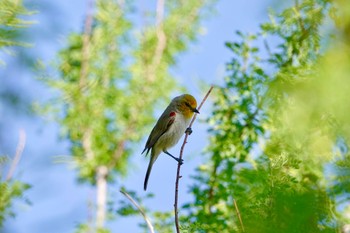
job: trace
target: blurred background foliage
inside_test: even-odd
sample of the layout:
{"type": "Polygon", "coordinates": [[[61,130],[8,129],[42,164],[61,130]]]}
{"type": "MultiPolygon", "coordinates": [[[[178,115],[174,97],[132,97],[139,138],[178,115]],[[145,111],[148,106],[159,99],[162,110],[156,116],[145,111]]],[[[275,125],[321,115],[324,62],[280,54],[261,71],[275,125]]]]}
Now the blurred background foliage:
{"type": "MultiPolygon", "coordinates": [[[[29,26],[34,22],[22,18],[28,16],[34,13],[26,9],[23,5],[21,1],[2,0],[0,3],[0,50],[1,54],[6,54],[13,55],[13,47],[18,46],[28,46],[29,44],[21,39],[21,34],[23,29],[29,26]]],[[[15,167],[10,159],[10,155],[4,153],[0,150],[0,229],[2,228],[4,220],[9,217],[13,217],[15,214],[12,209],[13,203],[15,199],[19,199],[26,200],[23,196],[24,192],[30,188],[28,184],[12,178],[15,167]]],[[[13,105],[17,105],[18,101],[18,96],[14,93],[8,90],[3,90],[4,85],[3,80],[1,80],[0,95],[0,114],[2,117],[5,104],[10,103],[13,105]]],[[[0,57],[0,64],[4,67],[5,63],[4,60],[0,57]]],[[[0,121],[0,130],[5,122],[0,121]]],[[[0,139],[1,137],[3,133],[0,133],[0,139]]],[[[2,148],[1,142],[0,144],[0,149],[2,148]]],[[[15,156],[20,156],[20,153],[15,156]]]]}
{"type": "MultiPolygon", "coordinates": [[[[216,87],[212,95],[213,103],[212,113],[208,118],[210,141],[204,153],[208,161],[198,166],[189,189],[193,199],[181,207],[181,232],[349,232],[350,166],[349,152],[350,124],[349,78],[350,68],[350,2],[342,0],[297,0],[279,12],[270,11],[270,22],[260,23],[260,30],[252,35],[238,30],[235,35],[236,41],[225,43],[233,58],[228,62],[223,84],[216,87]]],[[[129,159],[136,145],[150,129],[158,105],[162,106],[168,101],[173,91],[181,88],[168,70],[177,63],[177,58],[198,36],[202,20],[208,16],[215,1],[158,0],[156,9],[146,14],[141,26],[130,19],[134,12],[134,3],[126,1],[92,0],[85,19],[82,32],[70,34],[65,47],[59,53],[55,68],[58,72],[57,76],[45,76],[40,79],[57,93],[51,101],[42,106],[39,114],[49,114],[60,124],[63,137],[70,141],[71,161],[78,172],[77,179],[96,187],[95,222],[82,223],[76,228],[77,232],[110,232],[104,227],[109,216],[127,216],[139,214],[129,202],[120,202],[117,210],[107,209],[108,186],[128,173],[129,159]]],[[[1,12],[0,45],[4,48],[26,44],[17,40],[16,29],[28,25],[16,15],[28,14],[19,1],[15,4],[11,1],[2,1],[0,7],[1,12]]],[[[0,179],[0,224],[10,214],[11,199],[20,197],[29,186],[18,181],[0,179]]],[[[151,216],[157,232],[174,232],[173,212],[150,212],[142,202],[153,195],[140,196],[132,191],[128,191],[151,216]]],[[[2,156],[0,167],[6,159],[2,156]]],[[[147,225],[141,225],[145,232],[147,225]]]]}

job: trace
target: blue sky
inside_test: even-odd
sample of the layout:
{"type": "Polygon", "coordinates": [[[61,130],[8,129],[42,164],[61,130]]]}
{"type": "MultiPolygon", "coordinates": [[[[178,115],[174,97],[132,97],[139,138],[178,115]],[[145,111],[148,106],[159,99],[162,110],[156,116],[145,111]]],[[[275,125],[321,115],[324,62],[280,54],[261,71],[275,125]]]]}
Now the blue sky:
{"type": "MultiPolygon", "coordinates": [[[[77,184],[74,169],[67,164],[55,162],[57,157],[61,155],[69,156],[68,142],[59,139],[59,130],[58,125],[44,118],[36,117],[13,117],[4,115],[3,121],[8,119],[11,125],[6,141],[9,155],[14,155],[19,129],[23,128],[27,135],[27,141],[21,162],[16,171],[15,177],[34,186],[24,196],[31,201],[33,205],[28,205],[20,201],[15,202],[16,218],[11,218],[5,221],[4,232],[19,233],[39,233],[48,232],[52,233],[73,232],[77,224],[86,222],[89,217],[88,203],[94,201],[95,190],[87,185],[77,184]]],[[[252,0],[248,1],[242,0],[221,0],[216,6],[217,13],[202,24],[205,29],[206,33],[198,38],[197,42],[191,45],[189,51],[178,57],[178,65],[171,70],[183,86],[200,101],[203,96],[199,81],[204,81],[209,84],[221,84],[225,71],[225,63],[229,61],[231,54],[224,46],[224,42],[236,40],[234,31],[256,32],[260,23],[267,20],[267,6],[270,1],[252,0]]],[[[88,1],[78,0],[73,1],[67,0],[56,1],[48,0],[42,0],[38,6],[38,13],[32,16],[38,22],[28,29],[33,46],[27,50],[48,65],[53,61],[58,50],[63,47],[65,42],[64,38],[71,32],[80,31],[88,1]],[[55,14],[48,17],[42,4],[54,10],[55,14]]],[[[149,183],[148,191],[156,194],[153,199],[145,201],[145,205],[153,211],[173,211],[174,187],[176,168],[177,163],[167,156],[160,156],[153,168],[149,183]]],[[[207,143],[208,136],[206,130],[207,126],[197,121],[192,128],[194,132],[189,138],[184,157],[185,163],[182,167],[182,176],[179,195],[180,205],[192,199],[187,192],[188,186],[191,182],[190,177],[196,166],[205,161],[205,157],[202,152],[207,143]]],[[[32,100],[36,101],[49,98],[52,91],[44,87],[34,79],[33,74],[14,67],[11,61],[22,58],[18,57],[6,57],[9,66],[0,68],[0,72],[11,76],[14,85],[20,83],[16,88],[20,91],[24,90],[32,100]]],[[[140,155],[144,145],[144,140],[132,157],[129,175],[118,182],[109,186],[110,194],[114,200],[124,199],[118,191],[121,185],[144,195],[143,181],[148,162],[144,157],[140,155]]],[[[141,216],[126,218],[121,218],[110,221],[107,225],[114,233],[117,228],[119,232],[142,232],[137,224],[143,221],[141,216]]],[[[210,102],[207,102],[201,112],[199,119],[204,119],[209,116],[210,102]]],[[[174,154],[178,153],[180,144],[170,150],[174,154]]]]}

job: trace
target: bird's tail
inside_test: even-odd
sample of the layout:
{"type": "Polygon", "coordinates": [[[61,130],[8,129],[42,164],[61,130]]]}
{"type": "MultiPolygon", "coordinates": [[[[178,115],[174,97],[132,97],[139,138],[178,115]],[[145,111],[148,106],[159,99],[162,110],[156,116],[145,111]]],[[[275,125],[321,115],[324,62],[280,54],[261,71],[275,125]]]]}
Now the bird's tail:
{"type": "Polygon", "coordinates": [[[144,182],[144,189],[146,192],[149,177],[154,163],[156,159],[156,158],[157,157],[152,155],[148,166],[144,182]]]}

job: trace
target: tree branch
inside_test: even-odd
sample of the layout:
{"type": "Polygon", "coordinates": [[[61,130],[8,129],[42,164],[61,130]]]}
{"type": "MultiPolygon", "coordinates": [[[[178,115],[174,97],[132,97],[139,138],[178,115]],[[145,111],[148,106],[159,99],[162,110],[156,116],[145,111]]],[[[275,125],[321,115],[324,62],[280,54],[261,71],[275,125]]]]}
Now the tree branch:
{"type": "Polygon", "coordinates": [[[87,160],[92,160],[94,157],[94,153],[92,147],[92,142],[91,138],[92,136],[92,132],[91,128],[87,128],[84,132],[83,134],[82,141],[82,147],[83,147],[85,154],[85,158],[86,156],[87,160]]]}
{"type": "MultiPolygon", "coordinates": [[[[179,233],[180,233],[180,230],[178,218],[178,193],[179,179],[181,178],[180,173],[181,163],[178,163],[176,179],[175,186],[175,200],[174,204],[175,220],[176,232],[179,233]]],[[[189,133],[187,132],[186,131],[185,136],[180,152],[179,159],[180,162],[182,159],[183,153],[186,142],[187,144],[187,140],[189,133]]],[[[211,86],[210,88],[203,99],[198,108],[199,111],[211,92],[214,86],[211,86]]],[[[197,114],[195,114],[191,121],[189,125],[189,128],[191,128],[196,118],[197,114]]]]}
{"type": "Polygon", "coordinates": [[[19,132],[19,139],[14,158],[11,164],[11,166],[8,172],[6,177],[6,181],[12,180],[11,179],[20,159],[25,146],[26,140],[26,135],[24,130],[22,128],[19,132]]]}
{"type": "Polygon", "coordinates": [[[163,29],[164,8],[164,0],[158,0],[157,2],[156,15],[156,22],[157,28],[156,26],[157,43],[152,62],[150,65],[149,70],[149,79],[152,83],[155,79],[156,77],[156,70],[160,63],[165,49],[166,47],[166,39],[167,41],[166,35],[163,29]]]}
{"type": "Polygon", "coordinates": [[[154,233],[154,230],[152,224],[150,220],[143,210],[142,209],[138,204],[129,194],[122,190],[120,190],[121,193],[126,196],[139,211],[142,215],[151,233],[154,233]]]}
{"type": "Polygon", "coordinates": [[[118,161],[119,161],[123,154],[125,150],[125,140],[122,140],[117,143],[117,146],[113,154],[113,156],[110,163],[108,165],[108,169],[110,169],[112,170],[116,165],[118,161]]]}
{"type": "Polygon", "coordinates": [[[89,58],[90,54],[89,52],[90,48],[90,39],[92,28],[93,18],[92,11],[94,3],[94,0],[90,0],[88,4],[87,17],[86,15],[84,26],[83,40],[82,51],[82,55],[81,70],[80,74],[79,87],[81,88],[85,87],[87,83],[88,63],[89,58]]]}
{"type": "Polygon", "coordinates": [[[239,211],[238,206],[235,199],[233,200],[235,208],[235,209],[241,225],[242,231],[242,232],[246,232],[245,231],[242,219],[239,211]]]}

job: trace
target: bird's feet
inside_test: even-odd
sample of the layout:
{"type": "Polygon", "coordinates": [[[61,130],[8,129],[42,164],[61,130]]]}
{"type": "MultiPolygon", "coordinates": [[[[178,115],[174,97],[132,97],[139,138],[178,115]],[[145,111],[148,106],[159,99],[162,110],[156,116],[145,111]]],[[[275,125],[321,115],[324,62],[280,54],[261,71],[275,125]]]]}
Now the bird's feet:
{"type": "Polygon", "coordinates": [[[192,130],[190,127],[188,127],[185,132],[186,133],[188,133],[188,135],[191,135],[193,131],[192,130]]]}
{"type": "Polygon", "coordinates": [[[170,154],[169,152],[164,150],[163,152],[165,153],[174,159],[181,165],[182,165],[184,160],[176,157],[170,154]]]}
{"type": "Polygon", "coordinates": [[[184,160],[179,158],[174,157],[175,160],[181,165],[182,165],[184,160]]]}

